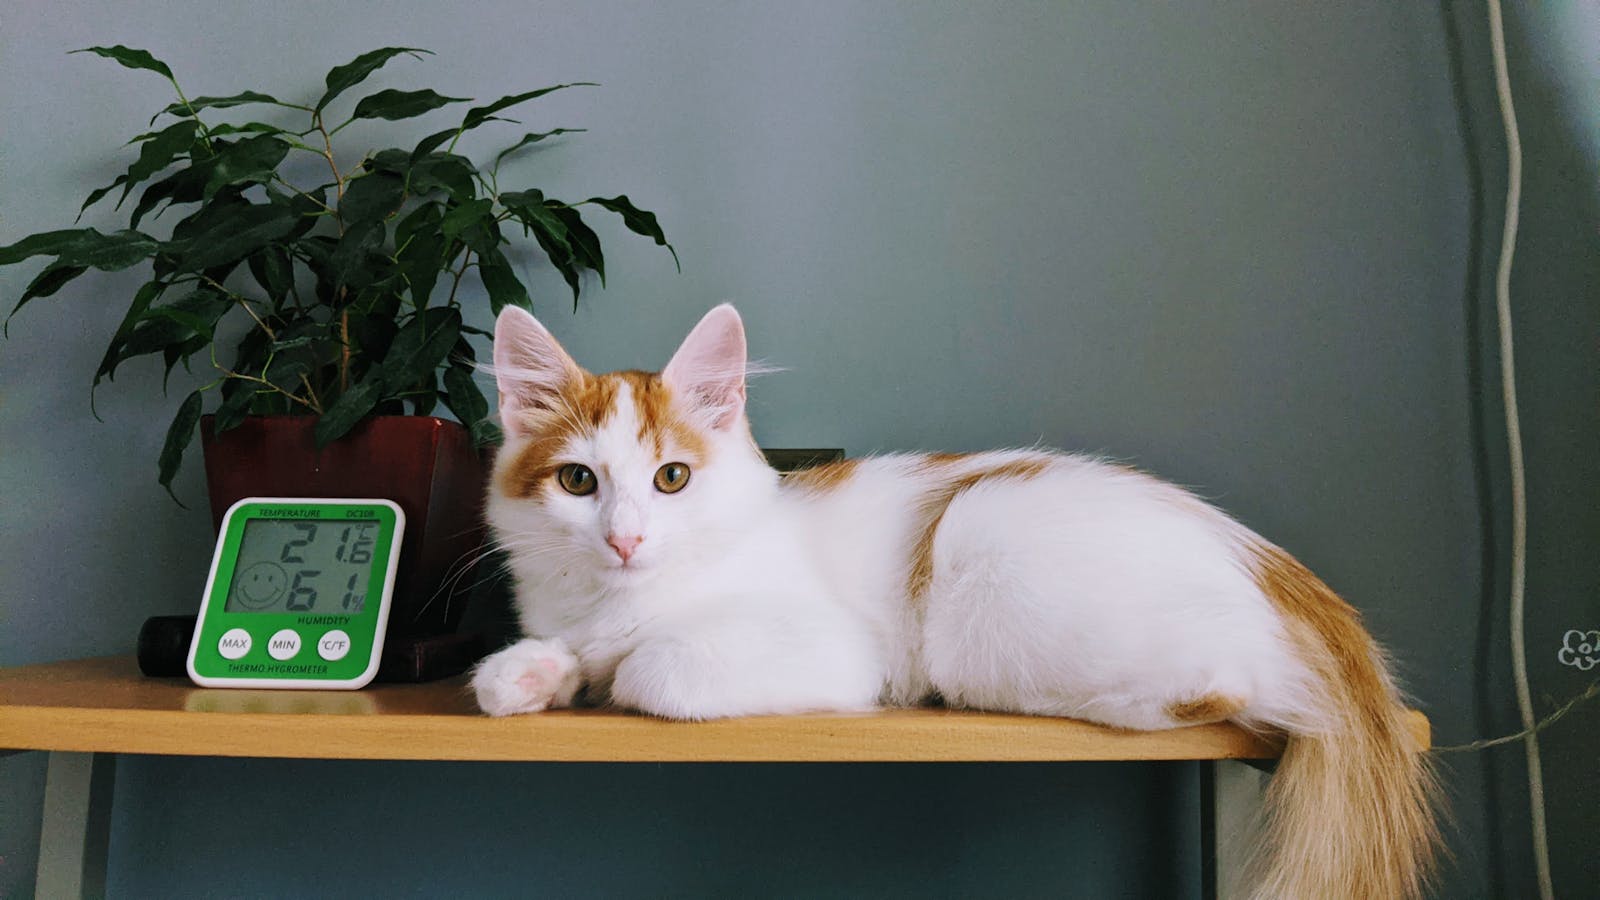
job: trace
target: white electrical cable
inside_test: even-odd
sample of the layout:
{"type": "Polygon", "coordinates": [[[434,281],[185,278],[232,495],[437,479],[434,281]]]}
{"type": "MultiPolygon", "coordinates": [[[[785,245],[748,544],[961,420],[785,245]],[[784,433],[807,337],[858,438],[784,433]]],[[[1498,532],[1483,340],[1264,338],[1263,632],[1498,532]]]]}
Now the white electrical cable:
{"type": "Polygon", "coordinates": [[[1541,900],[1553,900],[1541,761],[1526,660],[1525,625],[1526,550],[1527,546],[1526,481],[1516,388],[1510,296],[1510,278],[1517,236],[1521,188],[1521,146],[1509,79],[1502,12],[1499,0],[1488,0],[1494,75],[1507,146],[1507,184],[1502,242],[1496,278],[1496,304],[1499,328],[1502,391],[1504,401],[1512,495],[1512,548],[1510,598],[1510,622],[1515,690],[1523,728],[1529,786],[1529,804],[1535,864],[1541,900]]]}

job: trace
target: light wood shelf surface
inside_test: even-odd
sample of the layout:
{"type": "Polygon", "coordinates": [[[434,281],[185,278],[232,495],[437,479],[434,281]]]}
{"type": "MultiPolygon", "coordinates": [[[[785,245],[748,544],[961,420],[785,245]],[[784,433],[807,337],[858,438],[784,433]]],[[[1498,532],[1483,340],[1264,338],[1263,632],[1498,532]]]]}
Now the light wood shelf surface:
{"type": "MultiPolygon", "coordinates": [[[[1125,732],[1079,721],[938,709],[897,710],[866,714],[751,718],[685,724],[602,710],[565,710],[495,720],[478,714],[461,678],[421,685],[375,685],[359,691],[284,691],[199,689],[185,680],[142,677],[132,657],[108,657],[0,669],[0,749],[214,756],[348,759],[634,762],[916,762],[1261,759],[1279,756],[1279,744],[1225,723],[1154,732],[1125,732]]],[[[1412,719],[1422,747],[1428,744],[1428,722],[1419,712],[1412,719]]]]}

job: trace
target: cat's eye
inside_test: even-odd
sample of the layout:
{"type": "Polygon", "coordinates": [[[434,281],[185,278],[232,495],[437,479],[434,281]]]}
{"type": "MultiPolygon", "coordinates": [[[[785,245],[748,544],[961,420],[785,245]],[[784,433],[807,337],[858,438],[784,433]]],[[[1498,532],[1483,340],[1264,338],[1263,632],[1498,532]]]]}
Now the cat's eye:
{"type": "Polygon", "coordinates": [[[558,480],[564,490],[573,495],[580,496],[591,494],[597,489],[597,480],[593,472],[588,467],[577,464],[566,464],[559,469],[557,475],[558,480]]]}
{"type": "Polygon", "coordinates": [[[687,485],[690,475],[690,469],[686,464],[673,462],[662,465],[654,475],[654,486],[663,493],[675,493],[681,490],[687,485]]]}

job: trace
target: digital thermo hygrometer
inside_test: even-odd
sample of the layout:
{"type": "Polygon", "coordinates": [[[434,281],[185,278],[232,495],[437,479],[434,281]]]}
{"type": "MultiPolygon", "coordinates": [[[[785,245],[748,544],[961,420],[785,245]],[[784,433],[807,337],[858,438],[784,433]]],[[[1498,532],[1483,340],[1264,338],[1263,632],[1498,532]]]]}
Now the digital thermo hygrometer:
{"type": "Polygon", "coordinates": [[[376,673],[383,645],[405,519],[396,503],[380,499],[245,498],[232,506],[224,517],[188,655],[187,670],[194,683],[209,687],[353,689],[366,685],[376,673]]]}

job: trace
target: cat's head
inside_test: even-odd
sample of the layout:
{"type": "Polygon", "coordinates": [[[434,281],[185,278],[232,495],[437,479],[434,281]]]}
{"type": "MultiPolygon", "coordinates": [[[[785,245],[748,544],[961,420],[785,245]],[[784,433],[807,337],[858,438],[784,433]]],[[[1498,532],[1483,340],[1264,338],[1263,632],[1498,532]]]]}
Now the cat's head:
{"type": "Polygon", "coordinates": [[[517,568],[587,579],[602,587],[626,585],[660,571],[711,557],[744,527],[744,520],[771,491],[776,479],[753,442],[745,414],[746,345],[742,321],[732,306],[722,305],[706,314],[660,373],[626,371],[595,375],[583,370],[532,315],[516,307],[505,308],[496,322],[493,363],[505,442],[497,458],[489,499],[489,520],[517,568]]]}

